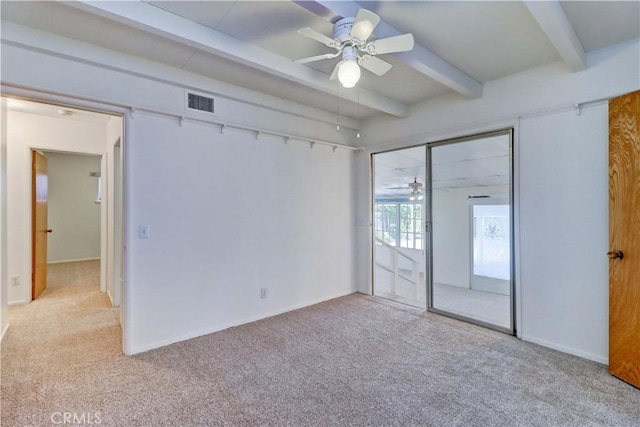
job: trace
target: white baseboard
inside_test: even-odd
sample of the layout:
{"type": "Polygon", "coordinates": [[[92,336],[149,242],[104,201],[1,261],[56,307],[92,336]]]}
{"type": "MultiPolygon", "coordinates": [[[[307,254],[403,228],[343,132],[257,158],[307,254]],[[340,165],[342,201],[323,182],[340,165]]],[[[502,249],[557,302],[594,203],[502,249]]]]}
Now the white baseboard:
{"type": "Polygon", "coordinates": [[[7,332],[9,326],[8,322],[7,324],[2,331],[2,333],[0,335],[0,340],[1,342],[4,337],[6,332],[7,332]]]}
{"type": "Polygon", "coordinates": [[[523,335],[521,339],[524,341],[530,342],[546,347],[565,353],[571,354],[579,357],[597,362],[606,365],[609,363],[608,356],[604,356],[591,353],[580,350],[534,337],[523,335]]]}
{"type": "Polygon", "coordinates": [[[189,333],[179,337],[170,338],[165,340],[159,341],[141,346],[135,346],[126,355],[132,355],[141,353],[161,347],[179,342],[184,341],[224,330],[233,327],[253,322],[278,315],[324,302],[330,300],[355,293],[354,291],[350,290],[344,292],[294,305],[286,308],[228,323],[204,329],[197,332],[189,333]]]}
{"type": "Polygon", "coordinates": [[[93,258],[71,259],[69,260],[49,261],[46,263],[48,264],[57,264],[62,263],[77,262],[86,261],[101,260],[101,258],[99,257],[95,257],[93,258]]]}
{"type": "Polygon", "coordinates": [[[114,307],[113,300],[111,293],[107,289],[106,293],[110,301],[112,307],[114,307]]]}
{"type": "Polygon", "coordinates": [[[28,303],[32,301],[27,301],[23,300],[21,301],[17,301],[9,302],[8,301],[7,306],[11,306],[27,304],[28,303]]]}

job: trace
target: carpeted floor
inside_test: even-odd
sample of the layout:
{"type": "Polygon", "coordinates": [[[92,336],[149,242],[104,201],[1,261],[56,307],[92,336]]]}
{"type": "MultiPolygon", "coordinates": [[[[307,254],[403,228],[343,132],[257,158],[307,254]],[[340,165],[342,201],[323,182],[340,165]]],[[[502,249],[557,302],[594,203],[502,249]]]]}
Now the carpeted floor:
{"type": "Polygon", "coordinates": [[[211,425],[248,426],[415,425],[428,426],[640,426],[640,391],[610,376],[605,366],[524,342],[502,334],[362,295],[353,295],[131,357],[122,356],[117,312],[96,286],[53,285],[34,303],[10,308],[10,328],[1,346],[1,426],[45,426],[62,424],[65,411],[80,424],[98,424],[106,426],[188,426],[211,425]]]}

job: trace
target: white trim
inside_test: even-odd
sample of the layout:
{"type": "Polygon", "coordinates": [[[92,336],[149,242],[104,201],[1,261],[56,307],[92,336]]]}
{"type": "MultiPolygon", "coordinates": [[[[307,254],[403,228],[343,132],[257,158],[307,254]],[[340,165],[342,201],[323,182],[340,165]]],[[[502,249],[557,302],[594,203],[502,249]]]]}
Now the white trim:
{"type": "Polygon", "coordinates": [[[203,329],[199,331],[185,334],[179,337],[170,338],[141,346],[129,346],[129,352],[124,352],[127,356],[141,353],[172,344],[188,340],[224,330],[233,327],[254,322],[260,320],[318,304],[323,302],[353,294],[358,292],[352,290],[347,291],[316,299],[277,310],[235,321],[203,329]]]}
{"type": "Polygon", "coordinates": [[[72,262],[92,261],[93,260],[101,260],[101,257],[94,257],[92,258],[73,259],[69,260],[51,261],[46,262],[48,263],[46,264],[56,264],[72,262]]]}
{"type": "Polygon", "coordinates": [[[25,300],[19,300],[21,301],[17,301],[9,302],[8,301],[7,306],[14,306],[27,304],[31,302],[29,299],[29,301],[25,300]]]}
{"type": "Polygon", "coordinates": [[[133,119],[136,114],[144,114],[166,118],[175,119],[180,127],[183,127],[185,123],[190,123],[217,127],[222,135],[229,130],[253,133],[256,139],[260,139],[260,137],[268,137],[281,138],[284,143],[291,141],[309,144],[312,149],[315,144],[333,147],[335,149],[339,148],[356,152],[360,150],[360,148],[333,142],[312,138],[293,135],[285,133],[256,128],[234,123],[218,121],[214,116],[210,119],[195,117],[190,117],[186,115],[178,115],[174,113],[158,110],[143,108],[132,107],[130,114],[133,119]]]}
{"type": "Polygon", "coordinates": [[[2,333],[0,335],[0,340],[1,342],[4,337],[8,329],[9,325],[7,322],[7,324],[2,331],[2,333]]]}
{"type": "MultiPolygon", "coordinates": [[[[127,193],[130,185],[125,178],[127,176],[125,151],[129,145],[125,142],[129,137],[127,125],[130,116],[126,114],[127,110],[116,104],[56,92],[16,86],[11,86],[10,90],[6,90],[6,84],[1,84],[1,90],[3,97],[10,97],[14,94],[35,102],[52,103],[77,108],[84,108],[100,113],[119,117],[123,120],[122,127],[121,144],[123,164],[122,174],[123,190],[123,225],[123,240],[127,242],[127,236],[129,214],[126,207],[127,193]]],[[[123,249],[123,266],[124,278],[123,285],[121,326],[122,332],[123,353],[127,354],[126,350],[129,345],[129,334],[126,326],[131,324],[131,315],[125,304],[125,299],[130,298],[128,285],[129,279],[129,273],[126,268],[127,262],[123,249]]],[[[27,221],[28,233],[28,246],[25,250],[26,254],[27,273],[26,277],[31,277],[31,222],[27,221]]],[[[30,286],[25,286],[25,299],[21,301],[15,301],[7,305],[15,305],[26,304],[32,301],[31,294],[32,290],[30,286]]],[[[30,187],[31,181],[31,156],[29,160],[26,176],[30,187]]],[[[106,152],[89,152],[85,153],[106,156],[106,152]]],[[[28,201],[28,212],[31,212],[31,197],[27,197],[28,201]]],[[[26,146],[29,153],[32,148],[41,148],[37,146],[26,146]]],[[[76,149],[67,152],[77,153],[76,149]]],[[[101,265],[107,263],[102,260],[101,265]]],[[[52,152],[61,150],[48,150],[52,152]]],[[[107,237],[101,235],[101,239],[107,237]]]]}
{"type": "Polygon", "coordinates": [[[575,349],[571,347],[566,346],[523,334],[521,339],[524,341],[533,343],[565,353],[573,355],[600,363],[606,365],[609,363],[608,357],[605,357],[587,352],[575,349]]]}

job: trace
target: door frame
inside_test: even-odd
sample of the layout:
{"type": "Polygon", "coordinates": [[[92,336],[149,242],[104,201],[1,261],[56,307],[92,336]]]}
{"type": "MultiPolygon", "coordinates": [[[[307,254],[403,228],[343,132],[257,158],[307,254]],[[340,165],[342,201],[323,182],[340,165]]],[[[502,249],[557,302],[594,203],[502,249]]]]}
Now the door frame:
{"type": "Polygon", "coordinates": [[[375,265],[375,245],[374,241],[375,201],[375,174],[374,155],[411,148],[426,147],[426,162],[427,166],[425,188],[426,192],[425,197],[425,210],[424,214],[426,241],[425,245],[427,292],[427,311],[453,318],[519,337],[522,333],[521,322],[521,302],[519,272],[520,259],[519,246],[519,179],[515,167],[519,162],[518,138],[519,132],[519,121],[504,121],[487,128],[481,127],[453,132],[448,135],[441,135],[425,141],[413,144],[389,144],[383,148],[368,150],[369,182],[370,189],[368,196],[370,221],[369,234],[369,294],[374,295],[375,265]],[[432,216],[431,207],[432,180],[431,171],[431,147],[466,141],[494,135],[499,135],[509,133],[510,139],[510,146],[509,150],[510,158],[509,166],[510,182],[509,189],[511,240],[511,296],[510,300],[511,328],[507,329],[490,324],[445,312],[432,308],[433,297],[432,292],[432,244],[431,221],[432,216]]]}
{"type": "MultiPolygon", "coordinates": [[[[12,98],[94,112],[122,118],[122,126],[120,138],[121,177],[122,219],[121,241],[123,245],[120,249],[122,276],[121,322],[122,330],[122,350],[125,355],[130,353],[129,332],[127,327],[132,316],[127,305],[129,290],[128,285],[128,273],[126,251],[126,243],[129,235],[128,228],[128,174],[127,166],[129,133],[132,110],[122,105],[62,94],[41,91],[32,89],[2,85],[2,97],[12,98]]],[[[25,261],[23,277],[30,277],[32,269],[31,262],[32,245],[31,240],[31,221],[28,221],[23,239],[25,243],[23,254],[25,261]]],[[[25,144],[26,153],[29,160],[23,181],[31,189],[31,160],[28,155],[33,150],[56,151],[62,150],[52,150],[48,147],[37,144],[25,144]]],[[[103,162],[107,155],[106,151],[85,150],[85,152],[65,151],[69,153],[86,154],[102,156],[103,162]]],[[[31,286],[25,286],[25,302],[31,301],[31,286]]],[[[31,197],[26,197],[26,212],[31,212],[31,197]]],[[[2,282],[0,286],[8,288],[8,283],[2,282]]],[[[103,257],[101,248],[101,262],[103,257]]],[[[27,190],[29,195],[31,190],[27,190]]]]}
{"type": "Polygon", "coordinates": [[[428,256],[427,263],[428,277],[427,281],[428,301],[428,307],[427,311],[508,334],[517,336],[516,317],[517,276],[516,267],[516,250],[515,193],[515,178],[514,167],[515,157],[514,152],[515,126],[454,138],[427,143],[427,185],[428,191],[426,215],[428,225],[428,256]],[[431,153],[432,148],[463,142],[469,142],[479,139],[502,135],[509,135],[509,184],[508,197],[510,208],[510,240],[511,251],[510,274],[511,278],[510,291],[510,328],[504,328],[497,325],[438,309],[433,307],[433,235],[431,227],[433,215],[431,153]]]}
{"type": "MultiPolygon", "coordinates": [[[[106,153],[89,150],[77,151],[53,150],[45,146],[39,145],[26,144],[25,148],[28,152],[28,158],[29,162],[27,188],[30,188],[29,195],[25,201],[27,205],[27,212],[31,212],[31,220],[27,222],[26,230],[29,237],[28,245],[25,240],[25,248],[28,253],[28,257],[24,257],[26,261],[25,266],[29,273],[23,277],[32,277],[33,269],[34,250],[33,241],[33,196],[33,185],[31,173],[32,157],[33,152],[53,152],[61,154],[80,155],[88,155],[100,158],[101,166],[105,163],[106,153]]],[[[100,281],[100,288],[101,292],[105,292],[106,286],[106,277],[103,273],[104,267],[107,263],[106,242],[108,238],[106,231],[107,219],[107,205],[112,202],[108,200],[106,204],[102,203],[100,209],[101,213],[100,226],[100,262],[101,266],[100,281]]],[[[29,302],[33,300],[33,295],[30,286],[27,293],[25,289],[25,301],[29,302]]]]}

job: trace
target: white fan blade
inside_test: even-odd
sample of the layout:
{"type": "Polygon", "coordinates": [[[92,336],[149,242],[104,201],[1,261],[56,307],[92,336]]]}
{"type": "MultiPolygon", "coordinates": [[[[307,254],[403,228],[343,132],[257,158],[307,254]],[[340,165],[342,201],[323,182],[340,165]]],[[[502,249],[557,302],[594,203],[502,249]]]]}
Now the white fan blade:
{"type": "Polygon", "coordinates": [[[414,39],[411,33],[376,40],[368,44],[365,49],[366,49],[367,53],[374,54],[384,54],[388,53],[409,51],[413,49],[414,45],[414,39]]]}
{"type": "Polygon", "coordinates": [[[338,78],[338,72],[340,65],[345,61],[343,60],[339,62],[338,62],[334,68],[330,76],[329,80],[334,80],[338,78]]]}
{"type": "Polygon", "coordinates": [[[338,52],[336,53],[329,53],[300,59],[292,61],[296,63],[303,64],[321,60],[334,58],[341,54],[338,52]]]}
{"type": "Polygon", "coordinates": [[[317,41],[321,43],[327,45],[325,46],[336,48],[336,42],[329,37],[316,31],[308,27],[304,27],[306,28],[299,29],[297,32],[302,35],[317,41]]]}
{"type": "Polygon", "coordinates": [[[359,65],[377,75],[381,76],[388,72],[392,68],[391,64],[379,58],[369,55],[363,55],[358,61],[359,65]]]}
{"type": "Polygon", "coordinates": [[[380,21],[380,17],[374,13],[365,9],[360,9],[353,23],[352,28],[350,32],[350,37],[358,40],[364,42],[369,38],[373,31],[380,21]]]}

